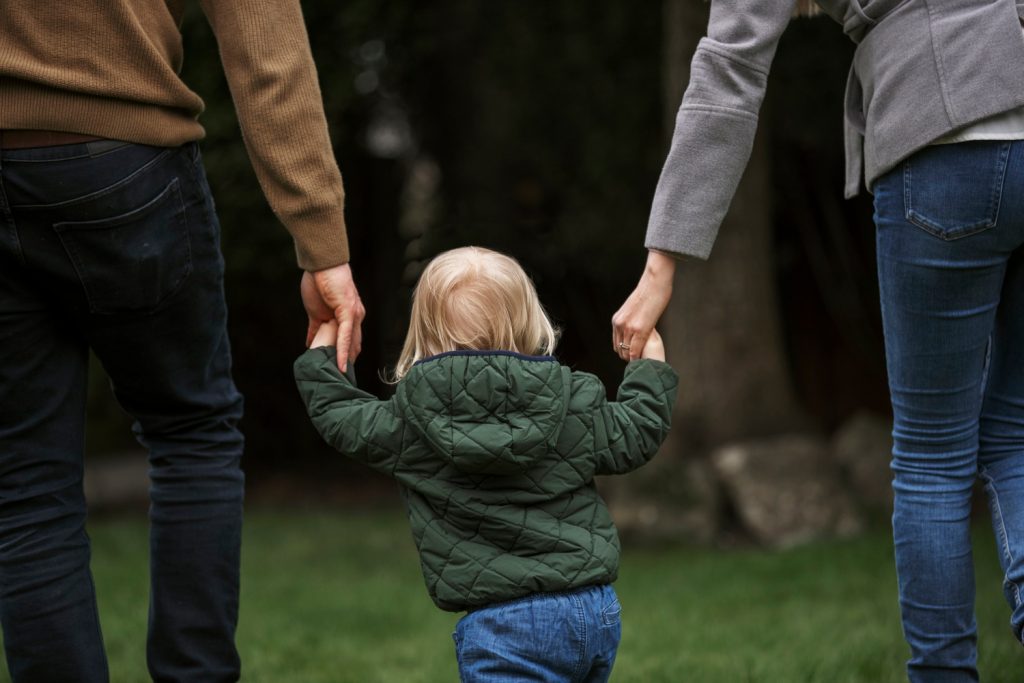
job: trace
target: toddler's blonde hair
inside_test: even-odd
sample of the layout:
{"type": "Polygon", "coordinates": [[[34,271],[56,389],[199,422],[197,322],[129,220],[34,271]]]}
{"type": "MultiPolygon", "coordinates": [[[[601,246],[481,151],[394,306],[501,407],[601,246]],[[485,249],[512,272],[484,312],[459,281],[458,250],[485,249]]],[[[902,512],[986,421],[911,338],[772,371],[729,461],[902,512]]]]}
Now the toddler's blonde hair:
{"type": "Polygon", "coordinates": [[[470,246],[450,250],[435,257],[424,270],[413,293],[410,324],[404,345],[392,378],[397,383],[417,361],[443,352],[459,350],[505,350],[531,355],[547,355],[552,353],[557,342],[557,332],[540,303],[532,282],[516,260],[506,255],[481,247],[470,246]]]}

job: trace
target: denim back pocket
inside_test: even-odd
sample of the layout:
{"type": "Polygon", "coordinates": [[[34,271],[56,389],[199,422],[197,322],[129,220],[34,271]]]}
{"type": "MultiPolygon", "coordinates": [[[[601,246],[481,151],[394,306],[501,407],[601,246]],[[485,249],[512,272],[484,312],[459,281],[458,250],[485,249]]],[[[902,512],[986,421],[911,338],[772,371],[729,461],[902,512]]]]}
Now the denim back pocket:
{"type": "Polygon", "coordinates": [[[616,595],[612,592],[612,600],[602,608],[602,620],[605,625],[613,626],[621,622],[621,605],[616,595]]]}
{"type": "Polygon", "coordinates": [[[175,292],[192,270],[191,249],[186,213],[178,179],[174,178],[156,195],[138,207],[109,218],[81,221],[66,221],[55,223],[54,227],[85,291],[91,312],[101,314],[150,312],[155,309],[175,292]]]}
{"type": "Polygon", "coordinates": [[[1011,142],[1001,141],[983,141],[930,146],[915,154],[904,163],[904,191],[905,217],[911,223],[944,240],[959,239],[993,228],[997,223],[1011,142]]]}

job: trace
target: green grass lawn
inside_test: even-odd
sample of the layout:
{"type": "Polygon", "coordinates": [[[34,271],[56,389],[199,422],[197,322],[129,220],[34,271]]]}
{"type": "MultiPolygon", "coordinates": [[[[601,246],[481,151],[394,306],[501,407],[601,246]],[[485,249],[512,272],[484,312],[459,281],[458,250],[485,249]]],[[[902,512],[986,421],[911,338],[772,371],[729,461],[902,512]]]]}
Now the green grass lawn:
{"type": "MultiPolygon", "coordinates": [[[[748,549],[726,551],[692,547],[626,548],[617,589],[623,605],[623,638],[613,680],[617,682],[661,682],[880,683],[902,681],[906,653],[899,627],[889,536],[883,529],[855,540],[823,543],[783,552],[748,549]]],[[[256,509],[248,511],[244,550],[242,607],[238,641],[243,656],[243,681],[285,683],[408,683],[458,680],[450,634],[458,616],[438,611],[426,595],[404,516],[399,512],[302,512],[256,509]]],[[[145,681],[144,644],[147,606],[146,523],[139,518],[101,518],[90,523],[94,552],[93,565],[113,683],[145,681]]],[[[981,677],[988,683],[1020,683],[1024,670],[1024,653],[1010,635],[991,532],[979,525],[976,534],[981,677]]],[[[1,665],[0,680],[10,680],[1,665]]]]}

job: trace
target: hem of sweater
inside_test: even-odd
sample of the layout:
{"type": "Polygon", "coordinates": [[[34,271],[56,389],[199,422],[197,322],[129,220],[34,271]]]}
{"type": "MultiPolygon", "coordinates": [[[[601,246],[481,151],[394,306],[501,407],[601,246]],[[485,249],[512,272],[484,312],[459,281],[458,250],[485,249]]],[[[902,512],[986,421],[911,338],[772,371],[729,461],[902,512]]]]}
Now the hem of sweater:
{"type": "Polygon", "coordinates": [[[645,241],[644,245],[646,249],[655,250],[670,256],[678,260],[684,260],[695,259],[701,261],[708,261],[712,249],[705,244],[670,244],[657,239],[657,237],[648,237],[645,241]]]}
{"type": "Polygon", "coordinates": [[[350,259],[349,248],[343,210],[340,209],[323,217],[305,217],[300,221],[284,219],[282,221],[294,240],[297,264],[303,271],[314,272],[347,264],[350,259]]]}
{"type": "Polygon", "coordinates": [[[595,587],[608,586],[612,585],[615,578],[607,580],[597,580],[577,585],[572,585],[547,591],[543,590],[526,593],[505,599],[500,599],[474,604],[468,603],[457,605],[453,603],[437,604],[439,608],[451,612],[465,612],[470,613],[485,609],[496,607],[502,607],[542,597],[571,594],[575,592],[595,587]]]}
{"type": "Polygon", "coordinates": [[[162,147],[174,147],[204,138],[206,132],[194,116],[182,110],[159,105],[100,97],[81,93],[41,88],[26,88],[10,83],[0,85],[0,129],[17,130],[44,130],[84,134],[109,139],[162,147]]]}
{"type": "Polygon", "coordinates": [[[865,142],[863,149],[864,161],[864,186],[871,194],[874,182],[893,169],[909,157],[955,131],[988,118],[1011,110],[1018,107],[1024,107],[1024,93],[1015,97],[1009,102],[1003,102],[998,106],[978,111],[966,121],[954,123],[950,121],[938,128],[922,129],[906,143],[896,147],[881,144],[869,145],[865,142]],[[874,152],[875,148],[892,152],[879,158],[874,154],[869,154],[869,149],[874,152]]]}
{"type": "Polygon", "coordinates": [[[986,132],[966,132],[947,136],[933,142],[932,145],[945,145],[966,142],[997,141],[1013,141],[1024,140],[1024,130],[1018,131],[986,132]]]}

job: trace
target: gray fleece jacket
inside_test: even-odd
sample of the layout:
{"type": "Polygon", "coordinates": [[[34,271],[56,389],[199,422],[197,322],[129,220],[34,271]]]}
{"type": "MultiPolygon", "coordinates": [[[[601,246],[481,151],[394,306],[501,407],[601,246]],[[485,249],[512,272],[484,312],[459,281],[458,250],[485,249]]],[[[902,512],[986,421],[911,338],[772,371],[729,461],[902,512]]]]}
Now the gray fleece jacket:
{"type": "MultiPolygon", "coordinates": [[[[867,187],[911,154],[952,131],[989,116],[1024,105],[1024,39],[1021,32],[1024,0],[817,0],[824,11],[843,26],[843,30],[857,45],[847,84],[845,113],[847,170],[845,193],[848,198],[858,193],[862,178],[867,187]]],[[[647,230],[645,246],[675,254],[707,258],[750,155],[768,73],[780,37],[792,15],[796,0],[712,0],[707,36],[701,40],[692,61],[691,78],[678,113],[671,148],[658,183],[647,230]]]]}

